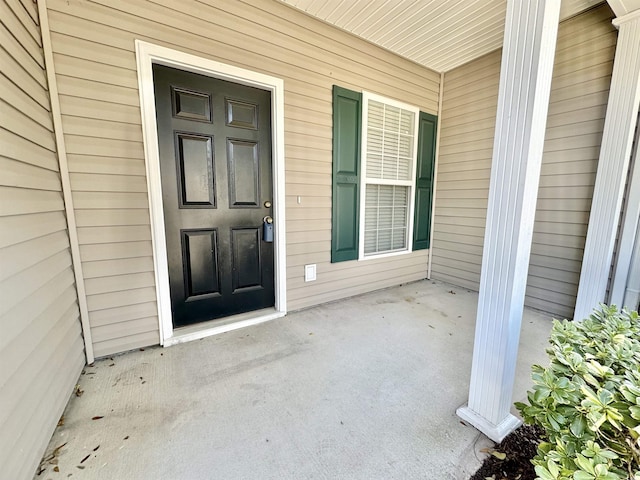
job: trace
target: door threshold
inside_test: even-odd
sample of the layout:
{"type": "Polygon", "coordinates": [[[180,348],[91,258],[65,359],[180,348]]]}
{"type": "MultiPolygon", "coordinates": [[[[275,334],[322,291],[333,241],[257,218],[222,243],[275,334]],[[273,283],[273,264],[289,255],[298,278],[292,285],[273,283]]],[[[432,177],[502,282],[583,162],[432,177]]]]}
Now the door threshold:
{"type": "Polygon", "coordinates": [[[173,330],[173,335],[164,341],[163,346],[166,347],[199,339],[223,333],[258,324],[285,316],[285,312],[278,311],[273,307],[230,316],[222,319],[218,319],[178,328],[173,330]]]}

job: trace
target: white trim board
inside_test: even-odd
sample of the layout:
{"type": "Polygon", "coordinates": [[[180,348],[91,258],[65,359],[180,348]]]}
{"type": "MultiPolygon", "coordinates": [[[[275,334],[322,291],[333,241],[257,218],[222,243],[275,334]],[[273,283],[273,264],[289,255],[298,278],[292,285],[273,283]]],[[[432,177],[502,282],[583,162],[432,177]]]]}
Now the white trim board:
{"type": "Polygon", "coordinates": [[[73,197],[70,180],[66,147],[63,130],[62,115],[60,105],[55,67],[48,16],[48,11],[46,1],[42,0],[37,5],[40,24],[47,82],[51,107],[51,113],[54,131],[65,212],[75,282],[86,360],[87,364],[92,364],[95,360],[85,284],[82,264],[73,197]]]}
{"type": "Polygon", "coordinates": [[[142,41],[135,40],[138,79],[149,202],[155,278],[161,345],[166,346],[203,337],[281,317],[286,314],[285,192],[284,147],[284,83],[282,79],[251,71],[142,41]],[[275,307],[271,309],[254,312],[254,316],[243,315],[237,323],[214,324],[207,322],[191,327],[187,335],[173,329],[161,184],[152,64],[159,64],[270,91],[272,102],[272,136],[274,236],[275,307]]]}
{"type": "Polygon", "coordinates": [[[443,98],[444,90],[445,74],[443,71],[440,75],[439,96],[437,117],[435,155],[433,170],[432,197],[431,214],[430,237],[428,259],[427,279],[431,280],[432,274],[432,265],[434,238],[436,208],[437,186],[440,148],[441,127],[442,123],[443,98]]]}

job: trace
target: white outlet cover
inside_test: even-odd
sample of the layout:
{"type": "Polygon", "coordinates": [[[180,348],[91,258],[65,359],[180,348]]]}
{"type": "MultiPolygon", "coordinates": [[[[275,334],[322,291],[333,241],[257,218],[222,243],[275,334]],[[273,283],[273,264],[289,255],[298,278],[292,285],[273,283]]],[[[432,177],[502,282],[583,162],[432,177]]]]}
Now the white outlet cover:
{"type": "Polygon", "coordinates": [[[316,280],[316,264],[308,264],[310,265],[305,265],[305,282],[314,281],[316,280]]]}

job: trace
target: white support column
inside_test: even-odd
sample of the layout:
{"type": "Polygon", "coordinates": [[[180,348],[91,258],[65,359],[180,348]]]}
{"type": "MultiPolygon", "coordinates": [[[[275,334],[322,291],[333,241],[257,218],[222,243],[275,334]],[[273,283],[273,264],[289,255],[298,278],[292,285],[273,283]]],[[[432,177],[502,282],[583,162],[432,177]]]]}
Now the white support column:
{"type": "Polygon", "coordinates": [[[629,184],[627,188],[627,195],[621,231],[617,251],[616,262],[610,294],[609,303],[621,307],[625,306],[633,309],[637,308],[637,302],[627,303],[625,297],[628,281],[632,281],[638,274],[634,272],[640,271],[640,265],[635,265],[640,259],[633,260],[634,250],[638,250],[637,239],[638,225],[640,221],[640,149],[638,143],[640,135],[637,135],[634,156],[632,163],[632,170],[629,177],[629,184]]]}
{"type": "Polygon", "coordinates": [[[623,305],[627,306],[629,309],[634,310],[640,309],[640,230],[640,225],[638,225],[633,252],[631,258],[631,267],[629,272],[623,301],[623,305]]]}
{"type": "Polygon", "coordinates": [[[619,30],[601,148],[582,265],[574,318],[578,320],[586,318],[598,303],[606,301],[605,297],[610,270],[630,158],[640,99],[640,11],[636,11],[613,21],[619,30]]]}
{"type": "Polygon", "coordinates": [[[458,415],[495,441],[500,441],[521,423],[510,412],[533,229],[559,18],[560,0],[508,0],[501,69],[498,104],[482,265],[469,399],[469,404],[458,409],[458,415]]]}

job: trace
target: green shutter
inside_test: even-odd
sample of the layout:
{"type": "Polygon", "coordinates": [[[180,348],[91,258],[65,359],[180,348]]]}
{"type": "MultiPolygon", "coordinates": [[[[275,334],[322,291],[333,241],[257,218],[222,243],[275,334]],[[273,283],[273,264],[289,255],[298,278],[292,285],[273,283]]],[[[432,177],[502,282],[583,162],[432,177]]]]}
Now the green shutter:
{"type": "Polygon", "coordinates": [[[333,173],[332,196],[332,235],[331,262],[337,262],[358,259],[359,205],[359,196],[361,128],[361,108],[362,94],[339,87],[333,86],[333,173]]]}
{"type": "Polygon", "coordinates": [[[433,186],[433,177],[434,171],[437,117],[420,111],[418,138],[417,169],[414,227],[413,250],[428,249],[430,245],[433,186]]]}

